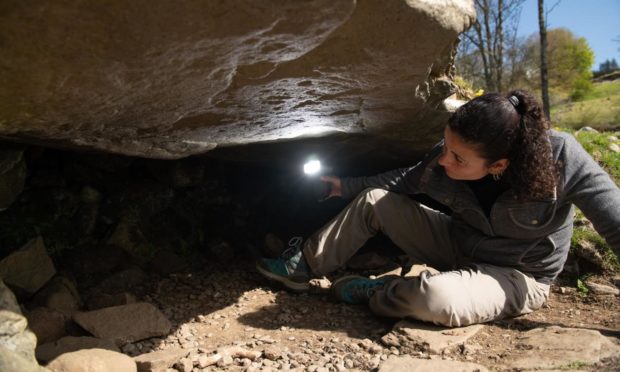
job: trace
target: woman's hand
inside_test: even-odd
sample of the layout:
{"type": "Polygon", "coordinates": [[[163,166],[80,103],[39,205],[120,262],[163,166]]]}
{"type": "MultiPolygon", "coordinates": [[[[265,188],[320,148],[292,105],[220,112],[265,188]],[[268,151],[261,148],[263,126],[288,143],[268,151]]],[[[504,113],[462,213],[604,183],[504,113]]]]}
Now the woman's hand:
{"type": "Polygon", "coordinates": [[[327,199],[333,197],[342,197],[341,180],[339,177],[331,176],[320,176],[320,180],[323,182],[328,183],[330,186],[330,191],[328,195],[327,195],[325,199],[327,199]]]}

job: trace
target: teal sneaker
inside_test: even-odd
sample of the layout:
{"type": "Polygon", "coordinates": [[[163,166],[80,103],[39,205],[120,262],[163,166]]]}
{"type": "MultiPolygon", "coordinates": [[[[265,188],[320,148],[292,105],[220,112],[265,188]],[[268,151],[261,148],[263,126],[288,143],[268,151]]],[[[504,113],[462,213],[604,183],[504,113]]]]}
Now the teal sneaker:
{"type": "Polygon", "coordinates": [[[368,303],[371,297],[375,294],[376,290],[383,288],[386,282],[381,279],[369,279],[369,278],[357,275],[352,275],[348,276],[345,276],[336,280],[331,287],[332,296],[338,300],[350,304],[364,304],[368,303]]]}
{"type": "Polygon", "coordinates": [[[311,278],[310,270],[303,256],[302,246],[303,240],[301,237],[294,237],[289,240],[288,246],[290,247],[277,259],[262,258],[257,261],[256,266],[258,272],[267,278],[280,283],[288,289],[295,292],[305,292],[309,290],[309,281],[311,278]]]}

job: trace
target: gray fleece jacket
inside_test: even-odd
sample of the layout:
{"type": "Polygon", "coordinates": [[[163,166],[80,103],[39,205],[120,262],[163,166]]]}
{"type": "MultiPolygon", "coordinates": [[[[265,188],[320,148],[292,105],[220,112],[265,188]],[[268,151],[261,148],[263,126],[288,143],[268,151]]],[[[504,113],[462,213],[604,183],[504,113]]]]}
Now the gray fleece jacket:
{"type": "Polygon", "coordinates": [[[443,146],[442,141],[421,161],[413,167],[398,169],[370,177],[342,178],[342,197],[353,197],[366,188],[374,187],[407,194],[425,194],[452,210],[452,238],[467,261],[485,263],[516,268],[535,277],[537,281],[548,284],[560,273],[567,258],[573,229],[574,205],[580,208],[596,229],[618,255],[620,251],[620,190],[611,178],[589,155],[571,135],[551,130],[549,134],[555,161],[560,164],[561,174],[555,197],[545,200],[519,202],[511,189],[499,195],[491,210],[490,217],[486,216],[473,192],[465,182],[449,179],[438,162],[443,146]]]}

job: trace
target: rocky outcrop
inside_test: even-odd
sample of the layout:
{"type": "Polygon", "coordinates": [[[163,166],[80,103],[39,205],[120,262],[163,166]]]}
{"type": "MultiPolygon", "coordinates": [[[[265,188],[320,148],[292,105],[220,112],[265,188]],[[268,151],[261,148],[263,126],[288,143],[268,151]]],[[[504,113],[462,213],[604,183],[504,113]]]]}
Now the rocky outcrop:
{"type": "Polygon", "coordinates": [[[471,0],[368,0],[348,1],[314,0],[301,2],[233,0],[218,2],[187,0],[172,3],[112,0],[102,4],[72,0],[59,3],[33,3],[7,0],[0,15],[0,34],[4,36],[0,48],[0,136],[20,141],[63,146],[94,148],[110,152],[157,158],[177,158],[208,151],[218,146],[323,135],[340,132],[384,135],[407,140],[410,146],[428,148],[430,138],[437,138],[445,118],[442,101],[452,93],[451,62],[458,34],[467,28],[475,16],[471,0]]]}

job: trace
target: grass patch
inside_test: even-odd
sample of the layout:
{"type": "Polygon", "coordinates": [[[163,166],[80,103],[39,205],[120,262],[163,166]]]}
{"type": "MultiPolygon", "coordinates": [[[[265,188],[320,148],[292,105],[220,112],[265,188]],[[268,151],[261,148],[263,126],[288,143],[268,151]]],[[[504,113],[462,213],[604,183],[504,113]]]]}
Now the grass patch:
{"type": "Polygon", "coordinates": [[[577,129],[584,126],[588,126],[603,130],[614,130],[620,128],[620,80],[614,81],[595,83],[591,92],[590,92],[579,101],[559,104],[551,108],[551,117],[553,122],[559,126],[573,129],[577,129]]]}
{"type": "Polygon", "coordinates": [[[602,133],[580,131],[576,136],[577,139],[587,152],[609,173],[616,183],[616,184],[620,186],[620,154],[610,150],[609,146],[613,143],[620,145],[620,141],[611,141],[608,137],[613,136],[620,138],[620,133],[612,132],[600,132],[602,133]]]}
{"type": "Polygon", "coordinates": [[[588,363],[581,361],[573,361],[562,367],[561,368],[562,370],[581,369],[585,367],[588,367],[589,365],[588,363]]]}

